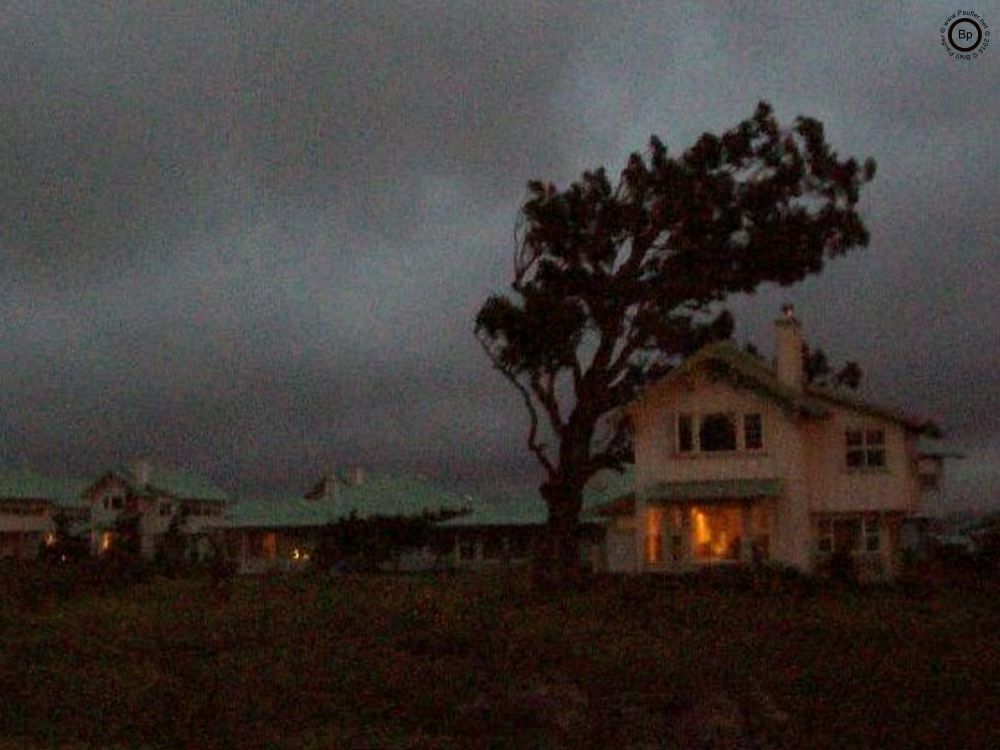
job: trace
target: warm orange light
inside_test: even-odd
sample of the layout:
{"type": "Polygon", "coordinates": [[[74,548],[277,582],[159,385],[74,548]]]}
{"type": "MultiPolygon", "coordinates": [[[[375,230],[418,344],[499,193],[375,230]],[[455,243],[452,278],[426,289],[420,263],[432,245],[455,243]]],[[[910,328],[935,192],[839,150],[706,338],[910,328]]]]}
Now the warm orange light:
{"type": "Polygon", "coordinates": [[[108,531],[104,531],[101,535],[100,546],[100,551],[104,552],[111,548],[112,540],[112,532],[108,531]]]}
{"type": "Polygon", "coordinates": [[[697,544],[704,544],[709,543],[711,538],[706,515],[695,508],[692,512],[694,523],[695,540],[697,544]]]}
{"type": "Polygon", "coordinates": [[[47,532],[44,539],[45,545],[50,547],[56,544],[56,537],[53,532],[47,532]]]}
{"type": "Polygon", "coordinates": [[[647,562],[654,563],[662,561],[661,512],[657,509],[648,509],[647,514],[645,548],[645,557],[647,562]]]}

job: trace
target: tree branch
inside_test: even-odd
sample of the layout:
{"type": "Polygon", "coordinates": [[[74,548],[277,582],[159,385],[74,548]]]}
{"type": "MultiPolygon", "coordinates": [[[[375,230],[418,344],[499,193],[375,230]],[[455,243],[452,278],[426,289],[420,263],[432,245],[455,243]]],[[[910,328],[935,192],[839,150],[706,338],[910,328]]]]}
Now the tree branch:
{"type": "Polygon", "coordinates": [[[537,441],[539,421],[537,411],[531,399],[529,392],[510,370],[502,365],[497,359],[487,343],[477,336],[477,339],[496,369],[515,386],[521,395],[530,416],[530,425],[527,440],[528,446],[551,477],[555,476],[556,472],[555,468],[545,452],[545,445],[537,441]]]}

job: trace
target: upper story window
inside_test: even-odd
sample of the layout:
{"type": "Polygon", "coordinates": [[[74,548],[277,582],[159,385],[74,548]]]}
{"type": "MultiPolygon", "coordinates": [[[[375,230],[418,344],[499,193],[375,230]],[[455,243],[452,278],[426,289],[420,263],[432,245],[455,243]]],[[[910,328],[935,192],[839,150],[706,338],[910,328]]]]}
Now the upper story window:
{"type": "Polygon", "coordinates": [[[846,455],[846,464],[849,469],[882,468],[886,466],[885,434],[883,430],[877,429],[862,430],[858,429],[848,429],[845,433],[846,455]]]}
{"type": "Polygon", "coordinates": [[[679,452],[686,453],[694,450],[693,431],[693,417],[689,414],[681,414],[678,418],[678,443],[677,448],[679,452]]]}
{"type": "Polygon", "coordinates": [[[741,415],[734,413],[718,412],[699,415],[689,414],[681,414],[677,415],[676,449],[678,453],[712,452],[733,452],[741,449],[749,451],[758,451],[764,448],[763,423],[762,416],[758,413],[749,413],[741,415]]]}
{"type": "Polygon", "coordinates": [[[737,432],[736,423],[730,414],[723,413],[705,414],[700,420],[699,439],[700,450],[704,452],[735,451],[737,447],[737,432]]]}
{"type": "Polygon", "coordinates": [[[763,448],[763,429],[762,418],[760,414],[744,414],[744,446],[746,450],[759,450],[763,448]]]}

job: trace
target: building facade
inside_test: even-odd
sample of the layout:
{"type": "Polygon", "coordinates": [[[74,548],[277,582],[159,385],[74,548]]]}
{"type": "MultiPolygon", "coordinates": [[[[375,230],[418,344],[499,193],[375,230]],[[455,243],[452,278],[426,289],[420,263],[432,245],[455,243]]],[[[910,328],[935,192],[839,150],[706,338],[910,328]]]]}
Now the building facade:
{"type": "Polygon", "coordinates": [[[921,459],[917,438],[932,427],[928,423],[839,391],[806,383],[801,325],[789,308],[776,322],[777,356],[774,365],[725,341],[706,347],[648,389],[626,410],[633,429],[635,452],[635,503],[609,523],[608,554],[613,570],[677,572],[708,565],[776,561],[804,571],[821,571],[836,555],[849,558],[862,579],[891,578],[898,572],[901,524],[918,510],[921,491],[921,459]]]}

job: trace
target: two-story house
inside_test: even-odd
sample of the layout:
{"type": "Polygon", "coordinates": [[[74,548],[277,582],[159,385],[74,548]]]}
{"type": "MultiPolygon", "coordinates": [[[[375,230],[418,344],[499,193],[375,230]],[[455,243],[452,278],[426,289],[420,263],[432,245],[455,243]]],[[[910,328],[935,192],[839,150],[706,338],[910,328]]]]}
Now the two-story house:
{"type": "Polygon", "coordinates": [[[635,498],[609,526],[609,558],[618,561],[614,567],[635,571],[684,571],[701,565],[771,560],[814,572],[837,551],[851,555],[861,576],[868,578],[892,577],[898,568],[901,523],[918,508],[920,481],[917,439],[931,425],[847,393],[806,383],[801,325],[789,307],[775,323],[777,354],[774,366],[726,341],[700,350],[662,379],[650,385],[626,410],[633,427],[635,454],[635,498]]]}
{"type": "Polygon", "coordinates": [[[85,520],[85,510],[79,495],[86,482],[79,480],[55,478],[37,474],[27,470],[0,470],[0,558],[35,558],[43,544],[51,544],[55,542],[56,517],[61,514],[70,521],[78,523],[85,520]]]}
{"type": "Polygon", "coordinates": [[[190,537],[208,529],[224,513],[228,497],[226,493],[203,478],[187,472],[171,471],[152,466],[148,461],[138,461],[133,466],[107,471],[88,486],[82,495],[90,507],[91,551],[95,554],[103,553],[122,543],[122,520],[131,519],[141,555],[148,559],[153,558],[172,523],[177,523],[181,532],[190,537]]]}

